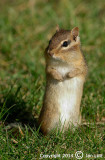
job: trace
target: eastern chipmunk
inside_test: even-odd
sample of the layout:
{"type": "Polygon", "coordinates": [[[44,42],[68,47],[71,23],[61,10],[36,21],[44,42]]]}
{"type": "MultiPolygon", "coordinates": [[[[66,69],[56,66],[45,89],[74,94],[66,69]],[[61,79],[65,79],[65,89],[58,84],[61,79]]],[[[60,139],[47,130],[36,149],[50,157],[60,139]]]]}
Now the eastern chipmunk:
{"type": "Polygon", "coordinates": [[[80,46],[79,27],[74,27],[71,31],[57,28],[57,30],[55,34],[54,34],[49,42],[49,44],[45,51],[46,67],[46,86],[44,98],[43,105],[39,118],[39,124],[41,128],[40,128],[43,134],[45,135],[49,133],[52,129],[57,127],[59,124],[66,129],[73,124],[75,126],[76,126],[81,123],[80,105],[83,91],[83,86],[87,72],[87,66],[83,55],[81,51],[80,46]]]}

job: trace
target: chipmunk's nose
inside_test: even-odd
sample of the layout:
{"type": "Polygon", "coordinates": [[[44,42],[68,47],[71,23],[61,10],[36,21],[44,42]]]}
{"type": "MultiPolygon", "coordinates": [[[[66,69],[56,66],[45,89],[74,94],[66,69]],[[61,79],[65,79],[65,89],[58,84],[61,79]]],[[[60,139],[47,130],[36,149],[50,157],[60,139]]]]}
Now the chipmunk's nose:
{"type": "Polygon", "coordinates": [[[52,56],[55,54],[53,52],[49,52],[49,55],[52,56]]]}
{"type": "Polygon", "coordinates": [[[51,56],[55,55],[54,54],[52,51],[48,50],[48,54],[51,56]]]}

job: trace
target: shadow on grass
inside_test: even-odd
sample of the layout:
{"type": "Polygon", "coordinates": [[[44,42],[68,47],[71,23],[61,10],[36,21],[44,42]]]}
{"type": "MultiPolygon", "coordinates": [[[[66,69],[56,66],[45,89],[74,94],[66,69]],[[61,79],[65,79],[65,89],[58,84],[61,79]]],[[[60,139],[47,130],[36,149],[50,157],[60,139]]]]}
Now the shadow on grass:
{"type": "Polygon", "coordinates": [[[36,127],[37,129],[37,119],[35,119],[32,115],[32,107],[28,107],[26,104],[26,103],[21,97],[19,94],[21,87],[22,86],[18,87],[16,91],[13,94],[13,91],[11,91],[7,94],[9,95],[4,96],[4,102],[0,102],[0,121],[4,122],[5,124],[16,123],[21,123],[23,125],[30,125],[32,127],[36,127]]]}

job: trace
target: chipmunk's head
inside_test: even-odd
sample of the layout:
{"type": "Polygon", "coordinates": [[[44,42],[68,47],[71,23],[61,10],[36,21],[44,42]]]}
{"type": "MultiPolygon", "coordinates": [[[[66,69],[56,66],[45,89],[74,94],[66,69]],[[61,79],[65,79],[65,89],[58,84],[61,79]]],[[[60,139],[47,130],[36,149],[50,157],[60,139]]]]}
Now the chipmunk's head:
{"type": "Polygon", "coordinates": [[[47,58],[48,59],[52,60],[56,61],[55,60],[63,62],[67,62],[67,63],[79,58],[77,53],[80,48],[80,43],[79,32],[79,28],[77,27],[73,28],[71,31],[69,30],[58,29],[60,28],[58,26],[55,34],[54,34],[49,42],[49,44],[47,48],[46,49],[45,54],[47,58]]]}

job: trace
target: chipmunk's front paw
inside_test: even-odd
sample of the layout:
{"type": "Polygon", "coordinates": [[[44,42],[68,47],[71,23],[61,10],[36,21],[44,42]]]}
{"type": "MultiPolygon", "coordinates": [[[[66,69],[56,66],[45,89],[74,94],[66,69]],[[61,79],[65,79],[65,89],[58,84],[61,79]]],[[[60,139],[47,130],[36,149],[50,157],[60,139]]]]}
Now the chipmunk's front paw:
{"type": "Polygon", "coordinates": [[[53,75],[54,79],[55,79],[59,81],[63,81],[63,78],[61,74],[57,73],[53,75]]]}
{"type": "Polygon", "coordinates": [[[67,75],[67,78],[71,78],[75,77],[75,73],[71,72],[70,71],[67,75]]]}
{"type": "Polygon", "coordinates": [[[68,78],[72,78],[80,74],[81,74],[81,70],[77,69],[74,70],[69,72],[67,75],[68,78]]]}
{"type": "Polygon", "coordinates": [[[54,79],[58,80],[59,81],[63,81],[63,77],[62,76],[56,69],[49,67],[47,70],[47,71],[53,78],[54,79]]]}

